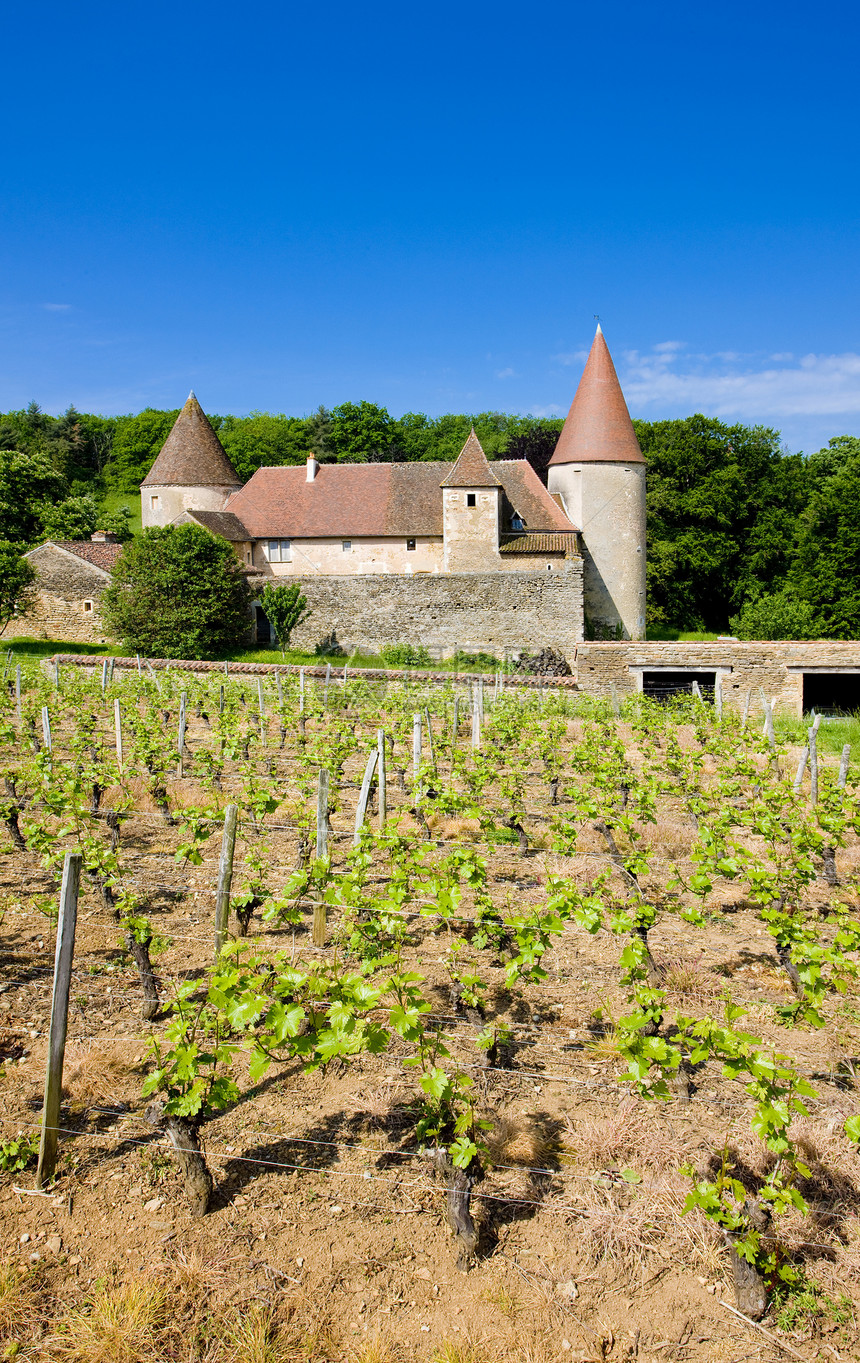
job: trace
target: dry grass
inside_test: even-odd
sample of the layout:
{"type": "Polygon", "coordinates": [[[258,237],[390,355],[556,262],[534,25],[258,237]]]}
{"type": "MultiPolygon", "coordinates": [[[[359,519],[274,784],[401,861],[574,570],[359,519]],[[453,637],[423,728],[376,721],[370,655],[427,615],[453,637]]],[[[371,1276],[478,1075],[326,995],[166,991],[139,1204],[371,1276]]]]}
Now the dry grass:
{"type": "Polygon", "coordinates": [[[23,1343],[33,1335],[33,1323],[40,1315],[41,1285],[37,1275],[31,1271],[21,1271],[14,1262],[0,1263],[0,1341],[12,1344],[23,1343]]]}
{"type": "Polygon", "coordinates": [[[128,1082],[131,1055],[140,1052],[143,1048],[140,1042],[101,1044],[94,1042],[74,1042],[67,1045],[64,1072],[64,1089],[68,1091],[74,1103],[82,1107],[103,1105],[108,1106],[116,1102],[117,1094],[123,1092],[128,1082]]]}
{"type": "Polygon", "coordinates": [[[537,1120],[520,1118],[514,1119],[501,1117],[486,1138],[493,1162],[500,1166],[513,1165],[527,1170],[542,1171],[558,1156],[559,1140],[555,1132],[545,1128],[537,1120]]]}
{"type": "Polygon", "coordinates": [[[169,1324],[168,1290],[149,1277],[108,1287],[95,1293],[90,1301],[68,1313],[47,1342],[49,1355],[73,1363],[161,1363],[165,1356],[164,1338],[169,1324]]]}
{"type": "Polygon", "coordinates": [[[436,1348],[432,1356],[432,1363],[489,1363],[488,1356],[479,1350],[477,1346],[468,1340],[458,1341],[445,1338],[436,1348]]]}
{"type": "Polygon", "coordinates": [[[268,1303],[258,1302],[235,1310],[221,1324],[218,1354],[219,1363],[288,1363],[296,1358],[295,1341],[286,1337],[272,1307],[268,1303]]]}
{"type": "Polygon", "coordinates": [[[397,1357],[388,1342],[381,1335],[377,1335],[357,1346],[351,1354],[349,1363],[397,1363],[397,1357]]]}
{"type": "Polygon", "coordinates": [[[664,988],[671,993],[682,998],[686,1002],[706,1004],[711,1002],[725,990],[725,982],[712,972],[704,969],[694,962],[680,957],[670,957],[659,962],[662,970],[662,983],[664,988]]]}
{"type": "Polygon", "coordinates": [[[636,1169],[656,1171],[677,1165],[684,1153],[667,1126],[651,1113],[643,1111],[634,1099],[626,1099],[608,1111],[597,1114],[588,1113],[566,1118],[565,1147],[585,1168],[604,1169],[619,1166],[628,1161],[634,1161],[636,1169]]]}

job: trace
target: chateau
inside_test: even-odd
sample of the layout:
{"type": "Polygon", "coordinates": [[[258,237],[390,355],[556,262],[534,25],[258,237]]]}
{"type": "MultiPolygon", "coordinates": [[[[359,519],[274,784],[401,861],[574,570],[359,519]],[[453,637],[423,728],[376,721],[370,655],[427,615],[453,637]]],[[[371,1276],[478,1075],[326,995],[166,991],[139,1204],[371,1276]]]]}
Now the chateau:
{"type": "MultiPolygon", "coordinates": [[[[311,455],[304,467],[261,467],[244,486],[192,391],[141,488],[142,527],[196,523],[231,542],[253,586],[261,591],[266,579],[298,578],[314,612],[295,644],[311,647],[328,638],[351,648],[377,648],[386,642],[419,641],[441,656],[459,648],[506,652],[552,645],[568,653],[588,632],[604,638],[642,639],[645,631],[645,465],[606,342],[599,326],[587,362],[547,472],[546,485],[526,460],[488,460],[473,429],[454,463],[328,464],[311,455]]],[[[29,553],[40,577],[39,615],[43,633],[81,640],[100,637],[98,602],[119,547],[46,543],[29,553]]],[[[269,624],[256,606],[256,638],[269,639],[269,624]]]]}

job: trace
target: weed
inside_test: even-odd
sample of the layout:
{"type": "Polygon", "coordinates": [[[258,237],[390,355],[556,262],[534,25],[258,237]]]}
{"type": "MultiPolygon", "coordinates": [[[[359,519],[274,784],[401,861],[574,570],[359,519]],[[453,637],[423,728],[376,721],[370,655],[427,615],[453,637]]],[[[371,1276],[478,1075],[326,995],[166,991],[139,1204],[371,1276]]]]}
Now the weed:
{"type": "Polygon", "coordinates": [[[456,1341],[444,1339],[432,1356],[432,1363],[484,1363],[485,1356],[479,1353],[476,1347],[469,1341],[456,1341]]]}
{"type": "Polygon", "coordinates": [[[849,1297],[842,1295],[837,1299],[827,1296],[819,1285],[801,1276],[795,1283],[777,1286],[773,1294],[772,1307],[778,1328],[786,1332],[807,1335],[817,1320],[826,1319],[837,1325],[845,1324],[853,1320],[854,1309],[849,1297]]]}
{"type": "MultiPolygon", "coordinates": [[[[40,1296],[38,1281],[33,1273],[20,1273],[16,1264],[7,1262],[0,1265],[0,1340],[18,1344],[20,1336],[26,1339],[31,1336],[40,1296]]],[[[7,1347],[3,1357],[14,1357],[7,1347]]]]}
{"type": "Polygon", "coordinates": [[[519,1302],[502,1284],[485,1289],[481,1294],[483,1299],[489,1304],[497,1308],[503,1316],[509,1319],[514,1318],[519,1308],[519,1302]]]}
{"type": "Polygon", "coordinates": [[[7,1172],[18,1172],[24,1169],[37,1158],[39,1147],[39,1136],[34,1134],[25,1135],[20,1133],[16,1138],[0,1142],[0,1170],[7,1172]]]}
{"type": "Polygon", "coordinates": [[[174,1171],[174,1161],[168,1153],[158,1150],[141,1150],[140,1155],[141,1172],[151,1187],[157,1187],[167,1181],[174,1171]]]}
{"type": "Polygon", "coordinates": [[[271,1305],[256,1303],[249,1308],[238,1310],[227,1319],[223,1327],[222,1342],[225,1347],[222,1357],[225,1363],[287,1363],[288,1358],[295,1358],[282,1334],[271,1305]]]}

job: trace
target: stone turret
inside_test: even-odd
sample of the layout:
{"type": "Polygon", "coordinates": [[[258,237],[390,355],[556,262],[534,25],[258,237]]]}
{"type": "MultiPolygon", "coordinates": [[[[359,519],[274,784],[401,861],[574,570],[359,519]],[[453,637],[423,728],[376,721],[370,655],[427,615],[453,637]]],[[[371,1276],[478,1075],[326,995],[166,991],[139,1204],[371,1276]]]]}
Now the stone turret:
{"type": "Polygon", "coordinates": [[[166,526],[186,510],[219,511],[223,509],[229,496],[241,489],[242,483],[215,433],[192,390],[152,468],[141,486],[142,527],[166,526]]]}
{"type": "Polygon", "coordinates": [[[561,496],[568,517],[582,531],[585,615],[596,632],[614,634],[619,627],[625,639],[645,638],[646,550],[645,463],[602,330],[599,324],[586,365],[548,469],[548,491],[561,496]]]}
{"type": "Polygon", "coordinates": [[[483,572],[500,566],[499,552],[503,487],[492,471],[473,428],[451,472],[441,485],[443,498],[443,559],[445,572],[483,572]]]}

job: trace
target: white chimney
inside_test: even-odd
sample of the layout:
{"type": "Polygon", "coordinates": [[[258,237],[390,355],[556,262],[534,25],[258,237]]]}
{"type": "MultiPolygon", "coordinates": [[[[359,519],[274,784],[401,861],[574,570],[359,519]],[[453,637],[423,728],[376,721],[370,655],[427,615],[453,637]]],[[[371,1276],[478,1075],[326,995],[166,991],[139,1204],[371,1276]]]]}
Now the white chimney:
{"type": "Polygon", "coordinates": [[[306,481],[311,484],[314,481],[319,468],[319,464],[314,454],[310,454],[307,460],[307,470],[306,481]]]}

